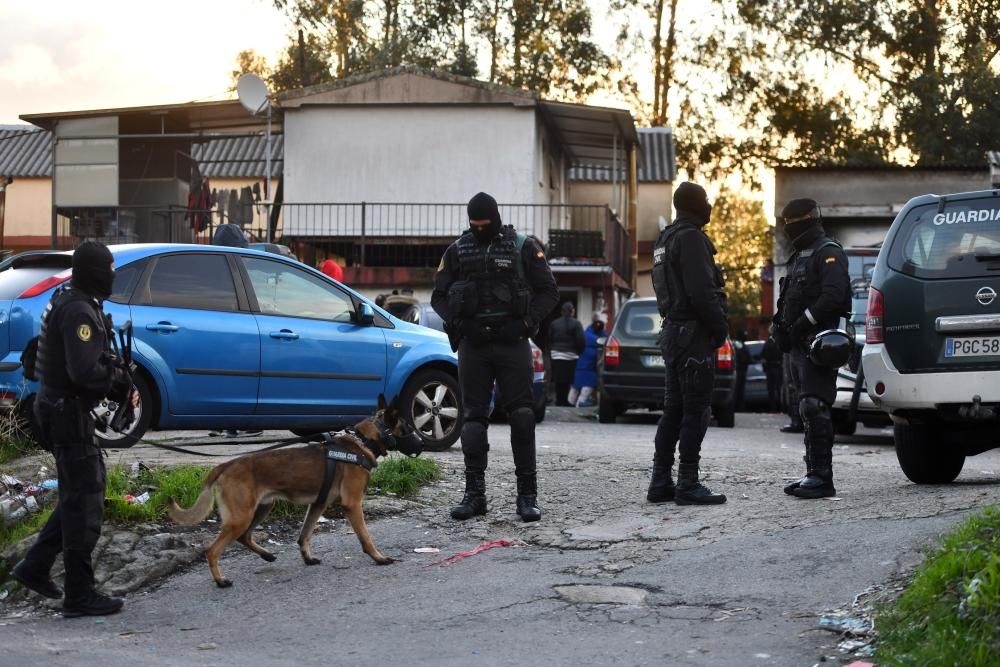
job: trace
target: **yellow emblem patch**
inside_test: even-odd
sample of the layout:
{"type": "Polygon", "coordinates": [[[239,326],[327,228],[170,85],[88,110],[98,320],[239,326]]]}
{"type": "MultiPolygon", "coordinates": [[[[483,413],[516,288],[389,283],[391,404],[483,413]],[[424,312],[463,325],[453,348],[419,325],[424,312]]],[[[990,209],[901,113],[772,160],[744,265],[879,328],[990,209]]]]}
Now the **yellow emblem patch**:
{"type": "Polygon", "coordinates": [[[825,260],[825,263],[833,263],[837,260],[833,257],[829,257],[825,260]]]}
{"type": "Polygon", "coordinates": [[[538,251],[537,253],[536,251],[536,257],[540,259],[544,258],[544,254],[542,251],[538,251]]]}
{"type": "Polygon", "coordinates": [[[77,330],[77,334],[79,339],[84,342],[89,342],[92,336],[92,330],[88,324],[81,324],[77,330]]]}

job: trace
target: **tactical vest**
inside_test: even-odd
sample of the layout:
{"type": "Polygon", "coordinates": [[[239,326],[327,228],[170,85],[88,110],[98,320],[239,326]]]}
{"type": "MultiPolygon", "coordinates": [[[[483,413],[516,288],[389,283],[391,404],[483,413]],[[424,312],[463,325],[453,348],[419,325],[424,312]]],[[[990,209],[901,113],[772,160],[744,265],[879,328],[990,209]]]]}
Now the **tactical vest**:
{"type": "MultiPolygon", "coordinates": [[[[660,315],[676,321],[697,319],[697,314],[684,287],[679,263],[673,261],[673,245],[681,234],[690,234],[695,233],[704,235],[713,256],[717,252],[703,231],[691,225],[674,223],[663,230],[654,248],[653,281],[660,315]]],[[[721,305],[725,308],[724,280],[720,267],[713,261],[714,281],[721,305]]]]}
{"type": "Polygon", "coordinates": [[[470,231],[465,232],[456,243],[459,265],[460,279],[472,281],[476,289],[476,317],[484,320],[517,319],[527,315],[530,304],[530,290],[524,277],[522,250],[527,237],[518,233],[510,226],[504,226],[500,235],[488,245],[480,244],[470,231]]]}
{"type": "Polygon", "coordinates": [[[59,309],[73,301],[87,301],[97,312],[99,323],[102,319],[93,298],[71,287],[63,287],[55,293],[42,314],[36,361],[36,375],[40,380],[47,394],[57,397],[74,396],[79,395],[79,391],[68,375],[63,337],[66,333],[61,330],[59,309]]]}
{"type": "MultiPolygon", "coordinates": [[[[842,247],[839,243],[826,237],[820,237],[809,247],[794,254],[791,259],[787,276],[782,279],[780,293],[782,303],[781,316],[783,322],[790,326],[803,315],[806,309],[818,299],[822,291],[819,273],[815,263],[815,256],[821,249],[831,246],[842,247]]],[[[851,310],[850,297],[848,293],[844,307],[844,314],[851,310]]],[[[827,328],[834,326],[836,322],[819,322],[827,328]]]]}

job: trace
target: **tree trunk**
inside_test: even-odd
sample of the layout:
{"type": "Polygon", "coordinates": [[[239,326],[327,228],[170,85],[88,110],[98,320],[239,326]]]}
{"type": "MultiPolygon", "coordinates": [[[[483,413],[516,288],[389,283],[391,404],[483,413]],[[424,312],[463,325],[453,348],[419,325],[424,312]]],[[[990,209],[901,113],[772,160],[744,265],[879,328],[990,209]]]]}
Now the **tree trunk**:
{"type": "Polygon", "coordinates": [[[662,113],[662,125],[666,125],[669,109],[669,95],[672,82],[673,60],[676,44],[676,35],[675,31],[676,21],[676,13],[678,0],[670,0],[670,14],[669,19],[667,41],[663,57],[663,61],[660,101],[662,113]]]}
{"type": "Polygon", "coordinates": [[[653,42],[654,80],[654,97],[652,119],[652,126],[659,126],[664,124],[664,114],[661,109],[660,103],[662,71],[662,46],[661,42],[662,24],[662,17],[664,0],[657,0],[655,7],[655,32],[653,42]]]}

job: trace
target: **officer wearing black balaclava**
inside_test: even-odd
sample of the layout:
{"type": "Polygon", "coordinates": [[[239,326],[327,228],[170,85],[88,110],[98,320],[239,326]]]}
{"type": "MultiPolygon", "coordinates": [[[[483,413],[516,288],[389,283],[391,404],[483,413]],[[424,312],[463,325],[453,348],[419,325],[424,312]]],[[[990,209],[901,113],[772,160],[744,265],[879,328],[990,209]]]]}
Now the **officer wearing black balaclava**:
{"type": "Polygon", "coordinates": [[[34,403],[34,417],[41,428],[44,444],[53,451],[56,462],[59,486],[58,504],[27,555],[11,572],[13,577],[38,594],[56,599],[64,595],[50,578],[50,570],[61,551],[65,570],[65,593],[62,612],[65,616],[104,615],[119,611],[124,601],[96,592],[91,556],[101,532],[106,474],[101,452],[95,443],[92,408],[109,394],[129,392],[124,368],[111,355],[107,336],[114,335],[106,326],[101,303],[111,295],[114,279],[113,256],[105,245],[87,241],[73,253],[71,284],[56,291],[42,316],[35,369],[41,384],[34,403]]]}
{"type": "Polygon", "coordinates": [[[432,306],[445,323],[459,362],[459,377],[464,407],[464,424],[461,436],[466,481],[464,499],[450,512],[459,521],[486,513],[485,474],[489,446],[487,434],[491,398],[495,380],[509,420],[517,486],[516,511],[523,521],[536,521],[542,516],[537,504],[535,432],[532,392],[533,374],[528,336],[536,335],[539,325],[558,304],[558,289],[540,246],[508,225],[503,227],[496,199],[485,193],[477,193],[467,204],[470,227],[445,251],[435,278],[432,306]]]}
{"type": "Polygon", "coordinates": [[[674,222],[662,231],[654,247],[653,260],[653,285],[660,314],[664,319],[658,341],[665,364],[665,388],[664,411],[657,428],[651,481],[646,500],[656,503],[673,500],[678,504],[720,504],[726,502],[726,495],[713,493],[700,482],[699,471],[701,445],[709,423],[714,378],[716,349],[727,339],[726,301],[721,270],[713,260],[716,250],[702,228],[710,221],[712,209],[702,186],[685,181],[675,191],[673,199],[676,216],[674,222]],[[676,487],[671,476],[676,448],[680,454],[676,487]]]}
{"type": "Polygon", "coordinates": [[[783,351],[790,354],[791,371],[799,392],[799,413],[805,428],[806,476],[784,488],[785,493],[801,498],[813,499],[834,496],[836,492],[833,482],[832,455],[834,433],[830,409],[836,397],[837,368],[821,366],[808,357],[809,346],[816,334],[822,331],[837,328],[840,318],[850,313],[851,297],[847,258],[839,244],[825,235],[817,202],[811,199],[796,199],[789,202],[781,212],[785,234],[795,249],[788,262],[787,276],[781,279],[777,314],[772,329],[772,336],[783,351]]]}

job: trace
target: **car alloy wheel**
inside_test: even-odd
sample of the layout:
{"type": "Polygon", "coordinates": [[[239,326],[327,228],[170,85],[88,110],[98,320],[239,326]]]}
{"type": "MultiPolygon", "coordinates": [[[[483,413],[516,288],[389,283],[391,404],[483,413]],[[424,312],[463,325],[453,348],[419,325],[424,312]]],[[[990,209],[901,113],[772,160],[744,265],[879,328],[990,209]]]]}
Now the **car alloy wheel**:
{"type": "Polygon", "coordinates": [[[454,389],[437,378],[430,378],[421,384],[414,393],[411,405],[411,412],[414,426],[424,439],[436,443],[442,443],[451,437],[459,423],[460,414],[459,401],[454,389]]]}

